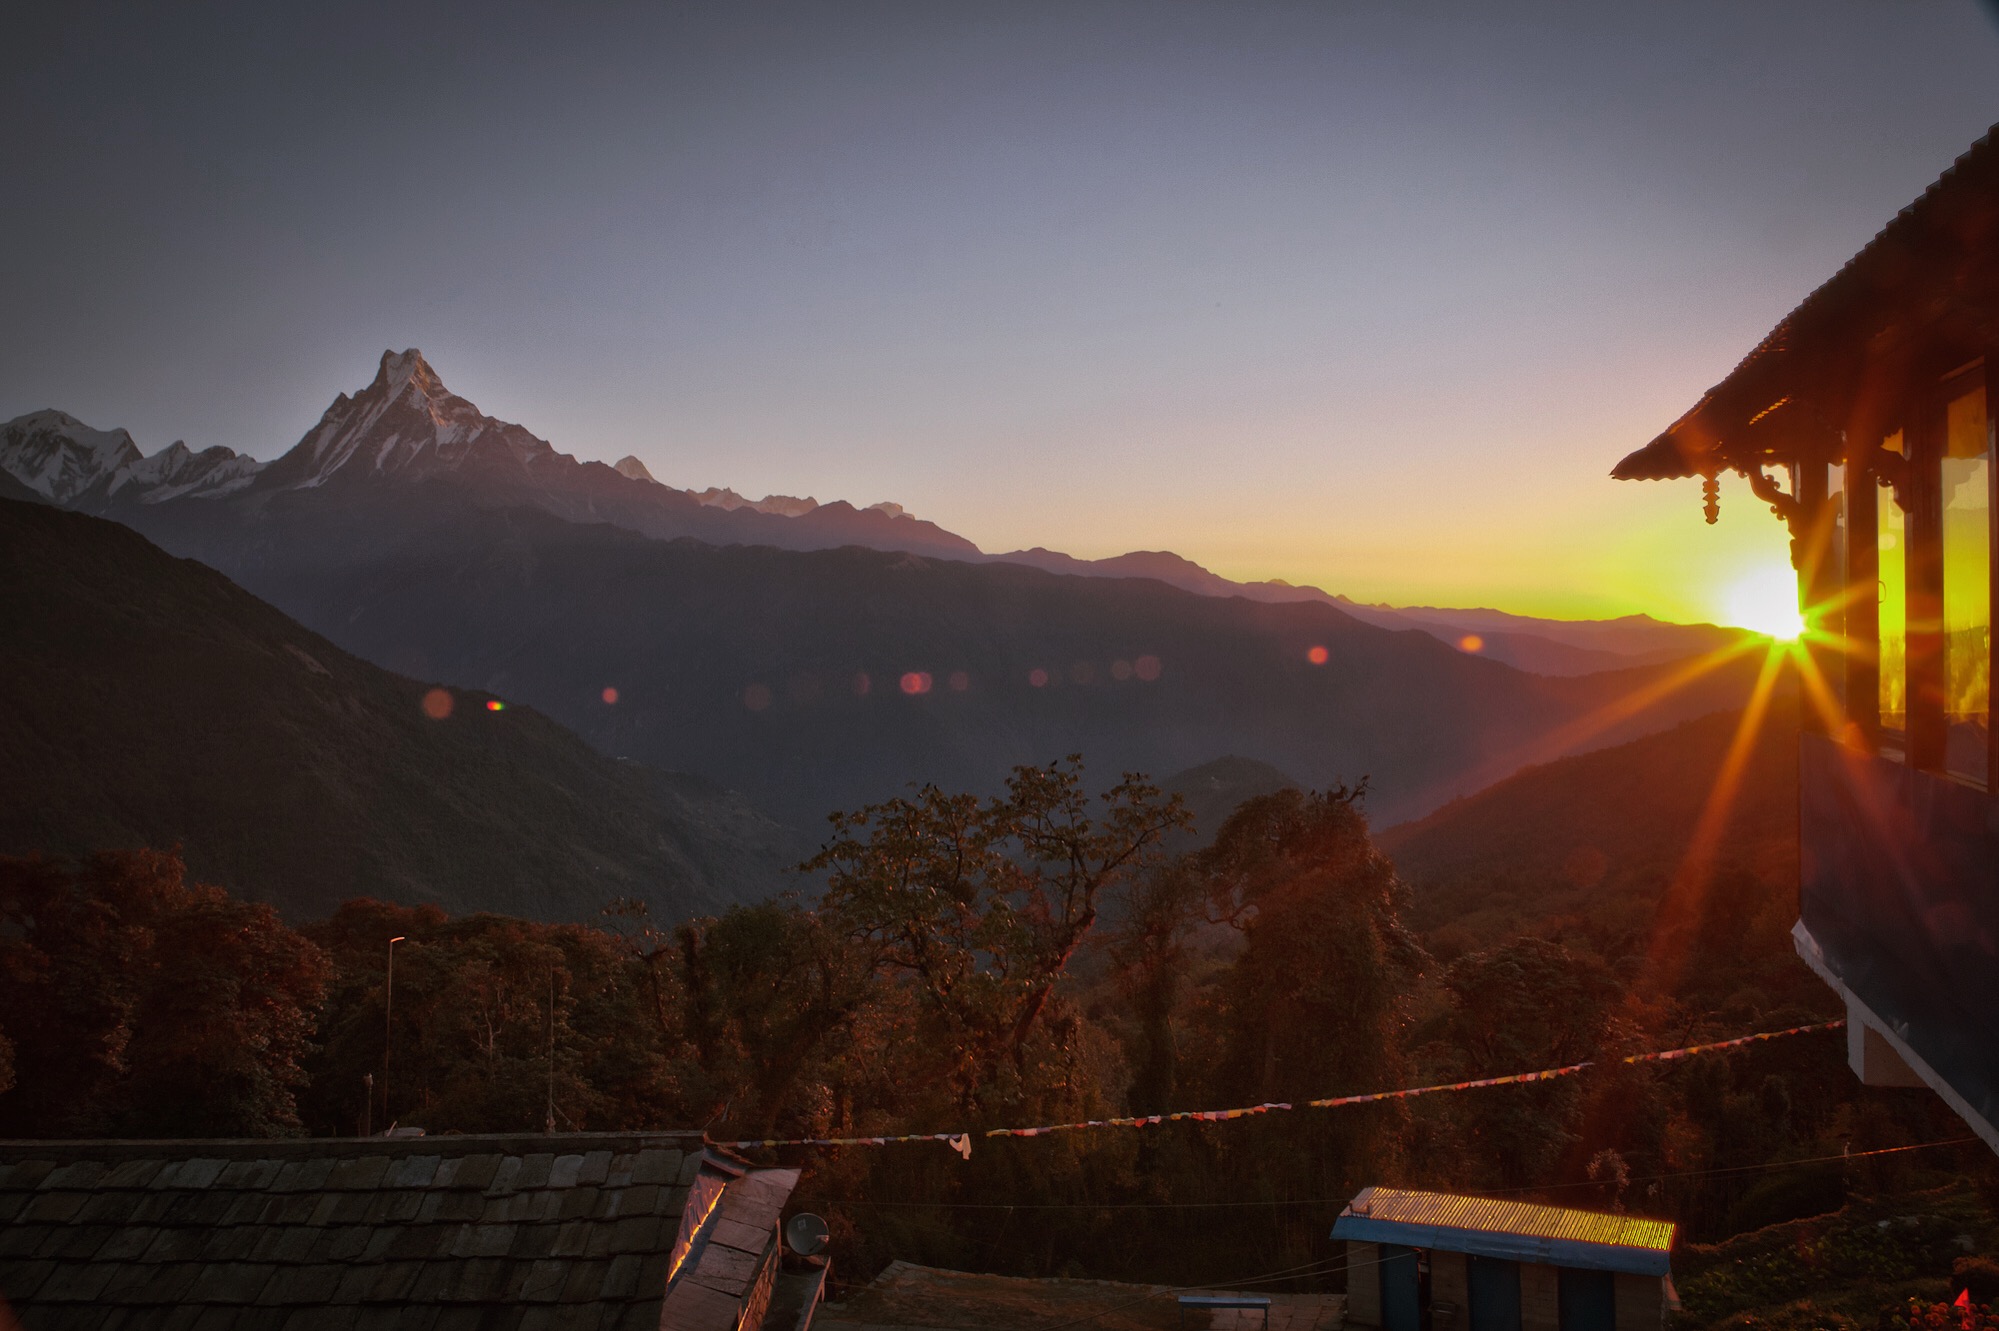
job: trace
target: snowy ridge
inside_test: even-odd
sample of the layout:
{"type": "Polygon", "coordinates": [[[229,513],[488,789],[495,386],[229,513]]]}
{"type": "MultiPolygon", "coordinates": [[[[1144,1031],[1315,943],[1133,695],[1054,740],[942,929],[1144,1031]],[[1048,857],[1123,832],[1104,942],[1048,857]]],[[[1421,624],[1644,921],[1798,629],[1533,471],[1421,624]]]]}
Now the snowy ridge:
{"type": "Polygon", "coordinates": [[[103,489],[107,498],[131,487],[139,502],[151,504],[188,496],[219,497],[244,488],[263,470],[263,462],[220,445],[196,452],[179,440],[151,456],[123,465],[110,476],[103,489]]]}
{"type": "Polygon", "coordinates": [[[0,426],[0,467],[32,490],[58,503],[69,504],[120,468],[141,461],[142,455],[126,430],[96,431],[63,411],[45,410],[26,414],[0,426]]]}
{"type": "MultiPolygon", "coordinates": [[[[767,495],[761,500],[751,500],[730,488],[710,487],[701,491],[686,491],[689,495],[702,505],[732,511],[743,509],[784,517],[799,517],[821,508],[819,501],[809,496],[802,498],[784,495],[767,495]]],[[[892,519],[910,515],[902,505],[885,501],[865,506],[861,511],[879,512],[892,519]]],[[[616,468],[628,476],[633,474],[625,469],[627,463],[635,465],[647,480],[652,479],[637,458],[626,458],[616,468]]]]}

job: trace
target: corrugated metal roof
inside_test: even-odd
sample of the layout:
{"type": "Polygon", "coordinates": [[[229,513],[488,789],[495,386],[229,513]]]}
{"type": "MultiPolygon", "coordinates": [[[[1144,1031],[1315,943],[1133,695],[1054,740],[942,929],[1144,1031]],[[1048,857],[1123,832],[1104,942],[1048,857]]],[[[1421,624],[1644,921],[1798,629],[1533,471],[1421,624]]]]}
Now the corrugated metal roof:
{"type": "Polygon", "coordinates": [[[1515,1201],[1372,1186],[1356,1196],[1335,1225],[1333,1238],[1383,1242],[1562,1265],[1663,1275],[1667,1272],[1676,1227],[1670,1222],[1515,1201]]]}

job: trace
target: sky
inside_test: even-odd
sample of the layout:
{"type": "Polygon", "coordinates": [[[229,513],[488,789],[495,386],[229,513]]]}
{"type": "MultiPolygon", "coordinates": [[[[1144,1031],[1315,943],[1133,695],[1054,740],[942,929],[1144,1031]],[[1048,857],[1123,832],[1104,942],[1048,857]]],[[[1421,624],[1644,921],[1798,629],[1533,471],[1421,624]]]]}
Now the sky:
{"type": "Polygon", "coordinates": [[[1703,524],[1698,484],[1616,484],[1608,468],[1658,433],[1999,118],[1999,19],[1972,0],[1618,3],[851,3],[814,4],[41,6],[10,18],[8,76],[0,85],[0,418],[54,406],[155,450],[177,439],[273,457],[297,442],[336,394],[364,386],[384,348],[420,347],[451,389],[585,459],[636,455],[667,484],[899,504],[994,551],[1041,545],[1088,557],[1170,548],[1232,578],[1281,578],[1390,604],[1487,605],[1529,614],[1727,619],[1729,588],[1784,563],[1785,533],[1738,481],[1724,481],[1721,524],[1703,524]]]}

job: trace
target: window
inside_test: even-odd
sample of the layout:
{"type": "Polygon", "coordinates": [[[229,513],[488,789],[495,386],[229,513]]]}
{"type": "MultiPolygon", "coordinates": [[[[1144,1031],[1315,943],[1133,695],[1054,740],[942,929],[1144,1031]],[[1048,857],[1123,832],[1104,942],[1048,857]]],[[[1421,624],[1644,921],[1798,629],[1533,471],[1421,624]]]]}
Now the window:
{"type": "MultiPolygon", "coordinates": [[[[1884,730],[1899,731],[1906,729],[1907,711],[1906,645],[1907,641],[1906,571],[1907,522],[1891,488],[1884,487],[1879,497],[1877,512],[1879,659],[1879,719],[1884,730]]],[[[1888,452],[1906,455],[1903,436],[1899,431],[1883,442],[1888,452]]]]}
{"type": "Polygon", "coordinates": [[[1946,435],[1941,477],[1945,710],[1947,719],[1946,767],[1952,772],[1984,780],[1987,769],[1991,647],[1991,472],[1985,392],[1981,382],[1965,392],[1947,388],[1946,435]]]}

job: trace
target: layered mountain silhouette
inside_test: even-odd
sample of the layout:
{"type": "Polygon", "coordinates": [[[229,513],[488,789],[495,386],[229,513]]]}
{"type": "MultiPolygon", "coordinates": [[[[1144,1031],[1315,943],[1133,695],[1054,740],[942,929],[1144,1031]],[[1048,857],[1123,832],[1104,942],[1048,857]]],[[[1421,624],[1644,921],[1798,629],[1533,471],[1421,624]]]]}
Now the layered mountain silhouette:
{"type": "Polygon", "coordinates": [[[300,918],[324,915],[340,900],[363,895],[552,919],[589,919],[614,896],[640,896],[665,920],[713,911],[794,885],[783,872],[802,847],[727,791],[705,781],[611,760],[530,708],[487,709],[490,694],[451,689],[425,699],[432,687],[362,662],[199,564],[171,557],[123,526],[39,504],[0,503],[0,752],[0,853],[66,855],[110,848],[181,844],[193,872],[300,918]]]}
{"type": "Polygon", "coordinates": [[[715,778],[797,826],[816,826],[827,811],[890,798],[914,781],[972,790],[994,789],[1010,767],[1082,752],[1100,772],[1174,772],[1229,753],[1270,764],[1313,786],[1372,777],[1376,807],[1386,817],[1415,815],[1532,761],[1740,701],[1754,664],[1724,668],[1618,728],[1567,728],[1649,686],[1665,666],[1558,680],[1458,652],[1424,633],[1381,630],[1325,605],[1200,597],[1151,580],[1060,577],[1009,564],[976,564],[852,547],[807,552],[650,539],[616,526],[567,522],[538,508],[489,508],[448,487],[427,483],[340,499],[312,490],[279,495],[255,509],[161,505],[140,516],[163,544],[216,566],[354,653],[401,672],[485,689],[539,707],[608,753],[715,778]]]}
{"type": "Polygon", "coordinates": [[[252,505],[283,491],[439,479],[492,503],[520,503],[578,521],[607,521],[650,536],[806,550],[854,545],[957,559],[1017,563],[1074,576],[1155,579],[1200,595],[1330,604],[1379,627],[1416,630],[1537,674],[1571,675],[1679,659],[1738,641],[1741,631],[1664,623],[1642,616],[1582,623],[1520,617],[1496,611],[1363,605],[1312,586],[1228,580],[1171,551],[1143,551],[1091,561],[1038,547],[994,555],[888,501],[863,507],[778,494],[754,501],[727,488],[682,490],[658,483],[640,459],[628,456],[611,465],[576,460],[519,426],[495,420],[449,390],[419,351],[384,352],[373,381],[352,396],[340,394],[316,426],[286,454],[268,465],[219,446],[195,452],[180,441],[147,458],[123,430],[97,431],[60,411],[35,412],[0,426],[0,468],[53,502],[129,520],[144,509],[170,500],[236,497],[252,505]]]}
{"type": "Polygon", "coordinates": [[[1742,891],[1740,878],[1785,886],[1781,928],[1795,918],[1798,702],[1795,678],[1786,670],[1772,704],[1744,745],[1740,780],[1718,792],[1728,755],[1745,721],[1740,710],[1717,712],[1619,745],[1531,766],[1423,818],[1384,830],[1377,839],[1415,890],[1417,925],[1481,947],[1515,932],[1544,934],[1579,926],[1605,947],[1647,931],[1707,819],[1703,880],[1720,874],[1724,893],[1742,891]]]}
{"type": "MultiPolygon", "coordinates": [[[[891,797],[917,782],[994,790],[1011,766],[1083,752],[1097,772],[1174,772],[1232,754],[1319,785],[1368,777],[1379,817],[1415,816],[1521,766],[1741,702],[1754,667],[1745,658],[1627,717],[1621,705],[1676,667],[1661,664],[1575,675],[1578,666],[1653,660],[1735,641],[1734,633],[1650,623],[1597,626],[1590,642],[1521,634],[1562,667],[1544,676],[1512,669],[1485,648],[1460,650],[1461,624],[1347,603],[1314,588],[1231,584],[1177,556],[1155,552],[1087,563],[1041,550],[998,558],[897,508],[679,490],[652,479],[642,464],[580,462],[449,392],[418,352],[385,353],[370,385],[334,403],[293,449],[266,465],[220,450],[140,455],[130,440],[46,411],[0,427],[0,466],[49,499],[127,522],[172,552],[200,559],[355,655],[414,677],[440,679],[536,706],[607,753],[724,782],[795,826],[815,826],[827,811],[891,797]]],[[[1504,640],[1511,617],[1472,611],[1487,641],[1504,640]]]]}

